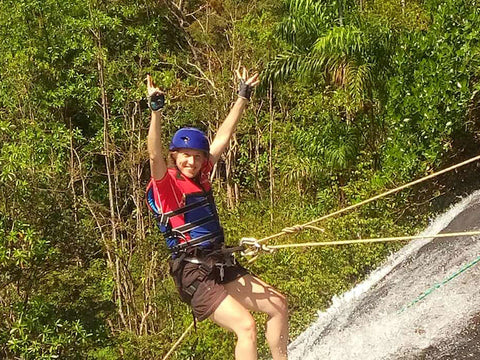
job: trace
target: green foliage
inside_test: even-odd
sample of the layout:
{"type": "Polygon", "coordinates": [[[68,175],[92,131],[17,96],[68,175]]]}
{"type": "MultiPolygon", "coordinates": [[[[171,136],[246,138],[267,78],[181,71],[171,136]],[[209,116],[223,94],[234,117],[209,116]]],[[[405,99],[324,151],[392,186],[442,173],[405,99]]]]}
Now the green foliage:
{"type": "Polygon", "coordinates": [[[45,301],[41,298],[38,302],[34,301],[29,302],[32,308],[27,313],[21,312],[18,320],[11,325],[10,331],[10,335],[7,342],[9,352],[24,359],[49,359],[67,358],[76,359],[85,350],[88,339],[92,334],[88,334],[78,319],[72,322],[57,320],[53,323],[44,320],[45,315],[49,312],[45,307],[45,301]]]}
{"type": "MultiPolygon", "coordinates": [[[[2,281],[9,281],[12,276],[20,269],[34,272],[33,267],[37,266],[55,254],[54,249],[51,249],[47,240],[41,238],[26,224],[12,223],[13,229],[6,234],[2,233],[0,246],[0,262],[2,277],[2,281]]],[[[0,219],[2,227],[7,226],[5,219],[0,219]]]]}
{"type": "MultiPolygon", "coordinates": [[[[99,335],[99,323],[94,323],[93,319],[88,317],[91,307],[98,299],[98,293],[92,294],[93,298],[83,304],[83,308],[74,310],[68,315],[69,309],[82,302],[81,297],[76,302],[72,302],[72,297],[75,291],[75,284],[70,280],[62,285],[62,277],[72,276],[73,272],[60,274],[48,273],[50,266],[54,263],[59,265],[59,249],[51,246],[48,240],[44,239],[29,226],[16,222],[8,224],[13,228],[8,234],[0,233],[0,261],[2,292],[4,297],[0,309],[2,317],[2,329],[0,335],[3,345],[2,352],[8,356],[16,356],[26,359],[78,358],[78,354],[83,352],[88,346],[97,341],[92,339],[92,333],[88,332],[87,328],[90,322],[90,330],[99,335]],[[48,279],[54,280],[56,284],[53,291],[49,288],[48,279]],[[56,312],[60,305],[64,312],[61,317],[56,312]],[[58,298],[62,296],[61,290],[67,291],[64,295],[63,303],[58,298]]],[[[2,219],[1,224],[3,230],[8,222],[2,219]]],[[[81,274],[82,282],[85,275],[81,274]]],[[[108,303],[109,293],[106,298],[108,303]]]]}
{"type": "Polygon", "coordinates": [[[479,86],[476,75],[478,71],[479,51],[476,29],[480,20],[478,8],[459,2],[452,1],[447,4],[441,4],[434,8],[431,25],[427,31],[405,33],[401,39],[401,49],[393,59],[397,73],[389,80],[389,90],[390,96],[387,113],[390,122],[389,141],[385,145],[385,168],[392,172],[400,158],[404,159],[406,169],[422,172],[426,170],[453,150],[455,138],[461,137],[472,129],[470,121],[467,116],[472,99],[479,86]]]}
{"type": "Polygon", "coordinates": [[[308,1],[293,1],[288,3],[291,10],[280,30],[282,35],[292,48],[289,52],[279,55],[269,63],[265,72],[264,82],[274,81],[278,82],[295,75],[301,80],[311,83],[323,79],[326,83],[346,91],[343,95],[345,106],[350,107],[349,113],[356,113],[363,105],[366,100],[373,101],[377,98],[381,99],[382,85],[388,68],[389,58],[394,40],[394,35],[389,28],[376,21],[372,21],[367,17],[351,16],[351,24],[338,26],[334,24],[326,9],[321,10],[321,3],[308,1]],[[312,23],[304,24],[306,16],[312,23]],[[318,12],[322,13],[326,17],[314,15],[318,12]],[[317,29],[311,32],[307,29],[317,29]],[[297,27],[297,22],[302,25],[297,27]]]}
{"type": "MultiPolygon", "coordinates": [[[[232,71],[241,63],[261,72],[263,91],[257,91],[237,130],[230,152],[218,165],[213,184],[228,243],[234,245],[243,236],[262,237],[357,202],[430,172],[477,149],[479,136],[479,9],[476,1],[377,1],[373,2],[292,0],[212,1],[184,2],[181,10],[172,2],[8,0],[0,2],[0,243],[0,357],[10,359],[137,359],[162,358],[192,320],[188,307],[179,300],[168,272],[168,253],[144,204],[144,189],[149,177],[145,145],[149,113],[144,110],[145,76],[148,72],[168,94],[164,125],[164,144],[179,126],[199,126],[212,137],[234,98],[232,71]]],[[[332,299],[360,281],[401,245],[378,244],[278,251],[261,257],[248,268],[287,295],[290,307],[292,339],[299,334],[332,299]]],[[[321,224],[325,233],[306,232],[276,239],[277,243],[321,241],[412,234],[424,225],[431,211],[430,200],[439,194],[433,186],[419,186],[321,224]]],[[[206,321],[173,354],[172,359],[231,359],[235,336],[206,321]]],[[[259,358],[269,358],[262,325],[266,317],[256,315],[259,325],[259,358]]]]}

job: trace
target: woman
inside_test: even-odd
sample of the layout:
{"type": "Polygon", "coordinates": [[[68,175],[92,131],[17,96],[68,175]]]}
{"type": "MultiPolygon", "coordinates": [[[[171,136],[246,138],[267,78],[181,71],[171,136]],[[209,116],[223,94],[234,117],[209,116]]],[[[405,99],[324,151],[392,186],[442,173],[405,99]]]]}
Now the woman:
{"type": "Polygon", "coordinates": [[[147,81],[149,104],[152,111],[147,143],[150,160],[151,180],[147,189],[149,207],[155,214],[168,246],[172,251],[171,272],[182,299],[191,305],[195,317],[200,321],[208,318],[224,328],[236,334],[235,358],[243,360],[257,359],[256,338],[256,324],[249,311],[258,311],[268,314],[266,337],[274,360],[287,359],[288,323],[288,311],[285,297],[269,285],[254,276],[236,262],[232,255],[225,251],[223,233],[218,218],[210,186],[209,175],[213,167],[227,147],[231,138],[249,100],[251,92],[258,83],[258,74],[247,78],[247,72],[244,67],[242,75],[238,69],[236,73],[240,81],[239,96],[210,145],[207,138],[200,130],[193,128],[182,128],[175,133],[169,147],[169,157],[174,166],[168,167],[162,150],[161,133],[163,94],[156,86],[148,74],[147,81]]]}

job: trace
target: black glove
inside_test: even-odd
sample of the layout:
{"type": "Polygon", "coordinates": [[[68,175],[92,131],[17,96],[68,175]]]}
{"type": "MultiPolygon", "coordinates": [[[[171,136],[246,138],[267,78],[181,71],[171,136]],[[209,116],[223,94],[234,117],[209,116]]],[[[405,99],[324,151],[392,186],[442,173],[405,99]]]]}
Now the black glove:
{"type": "Polygon", "coordinates": [[[164,107],[165,102],[165,98],[163,93],[157,91],[147,97],[149,108],[153,111],[158,111],[164,107]]]}
{"type": "Polygon", "coordinates": [[[243,98],[247,100],[250,100],[251,94],[253,90],[253,87],[245,83],[245,80],[241,79],[240,80],[238,94],[238,96],[243,98]]]}

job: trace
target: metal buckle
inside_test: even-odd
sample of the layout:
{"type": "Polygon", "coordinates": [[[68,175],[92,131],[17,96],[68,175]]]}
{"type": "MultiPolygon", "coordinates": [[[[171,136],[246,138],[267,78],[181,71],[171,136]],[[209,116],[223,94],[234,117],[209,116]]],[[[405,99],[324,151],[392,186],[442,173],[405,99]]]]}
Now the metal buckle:
{"type": "Polygon", "coordinates": [[[240,241],[240,246],[244,246],[246,250],[245,250],[240,253],[244,256],[253,256],[257,255],[259,251],[272,252],[274,251],[265,245],[260,244],[256,238],[242,238],[240,241]]]}
{"type": "Polygon", "coordinates": [[[220,281],[223,281],[224,279],[224,271],[225,273],[224,267],[228,266],[227,265],[223,263],[216,263],[215,266],[217,266],[219,269],[220,277],[220,281]]]}
{"type": "Polygon", "coordinates": [[[200,259],[192,257],[186,257],[182,260],[195,264],[201,264],[203,263],[200,259]]]}

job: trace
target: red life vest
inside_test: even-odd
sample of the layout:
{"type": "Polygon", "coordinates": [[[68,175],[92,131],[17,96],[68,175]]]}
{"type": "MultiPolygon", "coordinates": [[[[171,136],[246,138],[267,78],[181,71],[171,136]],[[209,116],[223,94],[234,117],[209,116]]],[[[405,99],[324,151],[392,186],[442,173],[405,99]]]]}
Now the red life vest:
{"type": "Polygon", "coordinates": [[[197,182],[184,176],[175,168],[169,168],[164,179],[157,181],[152,179],[147,188],[147,204],[156,217],[158,227],[165,237],[167,247],[175,253],[197,247],[209,249],[222,245],[224,241],[224,235],[218,216],[208,176],[210,166],[208,166],[199,173],[199,181],[197,182]]]}

